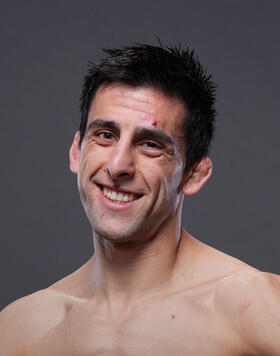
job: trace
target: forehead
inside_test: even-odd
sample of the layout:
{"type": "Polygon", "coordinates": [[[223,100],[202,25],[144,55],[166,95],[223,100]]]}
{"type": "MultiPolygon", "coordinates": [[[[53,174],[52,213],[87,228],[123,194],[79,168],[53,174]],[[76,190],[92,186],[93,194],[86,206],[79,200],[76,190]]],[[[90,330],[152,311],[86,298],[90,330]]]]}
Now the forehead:
{"type": "Polygon", "coordinates": [[[89,114],[88,123],[100,117],[106,119],[121,121],[123,118],[127,123],[132,122],[137,125],[153,124],[154,126],[170,132],[170,133],[178,130],[182,131],[182,124],[186,114],[186,110],[185,106],[179,99],[167,96],[160,91],[149,87],[132,88],[126,85],[118,84],[114,84],[99,88],[92,102],[89,114]]]}

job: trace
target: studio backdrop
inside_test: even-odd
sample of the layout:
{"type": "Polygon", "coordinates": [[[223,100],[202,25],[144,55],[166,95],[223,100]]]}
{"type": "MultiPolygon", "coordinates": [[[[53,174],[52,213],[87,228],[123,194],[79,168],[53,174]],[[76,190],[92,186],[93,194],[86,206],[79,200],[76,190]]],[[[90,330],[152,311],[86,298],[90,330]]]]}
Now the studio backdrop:
{"type": "Polygon", "coordinates": [[[202,241],[264,271],[280,273],[279,198],[280,169],[279,164],[279,102],[280,80],[279,1],[266,0],[158,1],[129,1],[75,0],[23,1],[1,1],[0,24],[1,56],[0,104],[1,122],[1,215],[0,274],[1,285],[0,308],[20,297],[46,287],[75,270],[93,254],[93,246],[91,229],[81,206],[75,177],[68,169],[68,151],[79,122],[79,101],[82,79],[86,71],[88,61],[100,58],[102,48],[113,48],[137,42],[141,43],[158,44],[157,35],[164,45],[179,44],[192,47],[217,83],[217,122],[216,135],[211,152],[214,168],[212,178],[199,193],[184,200],[183,225],[189,232],[202,241]]]}

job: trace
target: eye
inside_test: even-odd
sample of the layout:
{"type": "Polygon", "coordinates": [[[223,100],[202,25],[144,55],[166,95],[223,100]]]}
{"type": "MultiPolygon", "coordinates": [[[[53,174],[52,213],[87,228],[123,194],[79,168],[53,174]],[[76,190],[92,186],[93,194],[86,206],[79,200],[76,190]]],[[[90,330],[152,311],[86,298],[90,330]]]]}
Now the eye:
{"type": "Polygon", "coordinates": [[[138,146],[142,153],[148,156],[153,157],[157,157],[161,155],[162,155],[164,148],[160,143],[153,141],[148,140],[144,140],[138,144],[140,145],[138,146]]]}
{"type": "Polygon", "coordinates": [[[145,141],[147,142],[143,142],[143,146],[147,147],[148,148],[153,148],[160,149],[161,147],[160,145],[152,141],[145,141]]]}
{"type": "Polygon", "coordinates": [[[110,132],[106,131],[102,131],[98,132],[94,135],[102,139],[109,140],[114,138],[114,137],[110,132]]]}
{"type": "Polygon", "coordinates": [[[116,136],[109,131],[105,130],[101,130],[99,131],[93,132],[92,137],[91,135],[91,140],[96,142],[98,144],[105,146],[113,144],[116,140],[116,136]]]}

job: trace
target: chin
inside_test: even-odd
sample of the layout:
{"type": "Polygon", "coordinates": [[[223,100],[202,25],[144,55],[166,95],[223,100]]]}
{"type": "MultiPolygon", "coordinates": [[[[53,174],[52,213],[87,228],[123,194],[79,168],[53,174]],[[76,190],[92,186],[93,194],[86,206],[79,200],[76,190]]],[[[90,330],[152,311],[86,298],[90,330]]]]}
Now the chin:
{"type": "Polygon", "coordinates": [[[134,235],[132,231],[127,231],[124,229],[120,230],[122,231],[116,229],[112,229],[98,228],[95,227],[93,228],[94,234],[103,239],[114,242],[125,242],[133,240],[134,235]]]}
{"type": "Polygon", "coordinates": [[[97,226],[100,224],[95,224],[94,226],[93,224],[93,229],[94,235],[95,235],[100,238],[109,241],[119,243],[131,242],[135,242],[140,241],[144,239],[147,239],[147,231],[145,231],[138,225],[122,226],[118,228],[112,228],[112,226],[108,227],[109,226],[97,226]]]}

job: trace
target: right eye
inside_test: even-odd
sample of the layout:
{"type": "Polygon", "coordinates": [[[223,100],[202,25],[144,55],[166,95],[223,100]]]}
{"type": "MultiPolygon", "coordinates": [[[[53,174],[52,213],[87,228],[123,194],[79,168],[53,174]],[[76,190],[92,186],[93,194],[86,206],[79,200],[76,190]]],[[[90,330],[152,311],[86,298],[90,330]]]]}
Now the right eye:
{"type": "Polygon", "coordinates": [[[116,136],[109,131],[105,130],[100,130],[95,132],[91,135],[91,139],[96,142],[96,143],[101,145],[104,146],[110,145],[115,143],[116,139],[116,136]]]}
{"type": "Polygon", "coordinates": [[[94,135],[102,139],[109,140],[115,137],[109,132],[105,131],[101,131],[99,132],[98,132],[94,135]]]}

